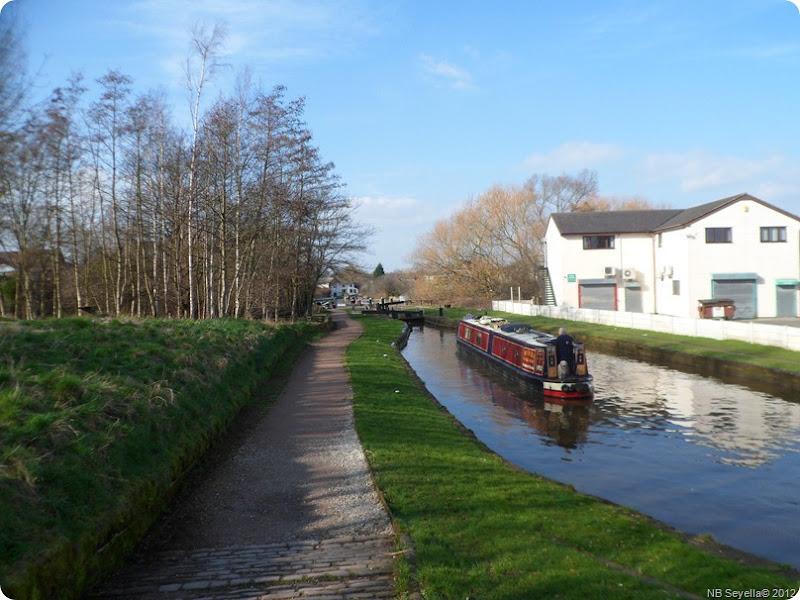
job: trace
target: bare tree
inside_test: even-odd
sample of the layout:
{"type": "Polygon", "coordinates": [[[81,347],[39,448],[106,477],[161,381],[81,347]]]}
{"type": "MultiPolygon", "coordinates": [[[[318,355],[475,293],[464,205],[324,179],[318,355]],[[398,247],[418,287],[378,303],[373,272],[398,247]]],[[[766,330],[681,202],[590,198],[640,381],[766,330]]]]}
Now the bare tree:
{"type": "Polygon", "coordinates": [[[17,250],[10,253],[17,275],[15,316],[19,318],[31,318],[42,314],[45,301],[42,286],[47,267],[47,261],[42,264],[43,250],[44,212],[41,201],[44,194],[46,181],[47,157],[38,135],[43,128],[40,117],[32,113],[20,128],[12,134],[6,136],[5,167],[3,171],[4,193],[0,195],[0,229],[17,250]]]}
{"type": "Polygon", "coordinates": [[[82,304],[77,272],[78,254],[75,213],[76,198],[80,192],[78,177],[83,146],[83,137],[79,129],[77,111],[80,98],[87,89],[83,86],[82,75],[73,75],[66,87],[54,89],[44,115],[44,122],[40,133],[48,161],[47,174],[49,180],[48,191],[44,198],[47,239],[50,254],[53,284],[53,314],[58,317],[63,315],[62,275],[65,248],[64,231],[65,227],[71,230],[73,273],[73,282],[75,286],[75,303],[69,312],[73,312],[82,304]]]}
{"type": "Polygon", "coordinates": [[[186,65],[187,88],[190,94],[190,106],[192,125],[191,155],[189,169],[189,180],[187,194],[188,217],[187,222],[189,305],[189,318],[197,318],[197,306],[194,257],[195,252],[194,243],[195,230],[194,219],[194,206],[196,198],[197,159],[201,101],[205,85],[220,66],[218,57],[226,36],[224,28],[216,24],[212,32],[208,32],[200,25],[196,25],[192,33],[192,53],[186,65]]]}
{"type": "Polygon", "coordinates": [[[576,176],[571,176],[564,174],[555,177],[547,175],[533,176],[529,181],[538,196],[538,203],[548,212],[577,212],[582,211],[587,203],[596,196],[598,187],[597,173],[585,169],[576,176]]]}
{"type": "Polygon", "coordinates": [[[159,254],[159,227],[163,206],[161,198],[164,173],[162,163],[166,133],[165,112],[162,96],[149,94],[137,98],[126,112],[126,126],[127,138],[125,168],[126,176],[130,183],[128,190],[128,210],[131,215],[129,235],[133,237],[133,272],[127,279],[133,283],[131,291],[133,310],[137,317],[146,313],[153,316],[157,314],[157,282],[159,278],[158,262],[159,254]]]}
{"type": "Polygon", "coordinates": [[[91,132],[91,148],[94,170],[95,185],[99,200],[101,225],[100,239],[101,253],[105,260],[103,265],[105,306],[106,311],[118,315],[122,312],[126,272],[125,267],[125,213],[121,204],[120,183],[121,151],[122,138],[125,133],[125,117],[132,79],[119,71],[111,70],[98,80],[103,90],[100,100],[92,104],[89,111],[89,120],[91,132]],[[111,231],[110,244],[113,248],[111,256],[107,256],[105,229],[108,225],[111,231]],[[106,206],[111,210],[106,222],[106,206]]]}
{"type": "MultiPolygon", "coordinates": [[[[14,170],[18,159],[17,154],[20,128],[26,120],[24,101],[27,88],[27,72],[22,66],[26,61],[17,24],[10,19],[4,18],[0,23],[0,202],[12,192],[12,180],[15,176],[14,170]]],[[[12,236],[7,228],[8,223],[0,215],[0,224],[6,222],[6,229],[0,229],[0,244],[5,244],[11,241],[12,236]]]]}
{"type": "Polygon", "coordinates": [[[641,196],[622,197],[620,196],[596,196],[586,203],[586,209],[593,212],[600,211],[648,210],[668,208],[666,204],[657,205],[641,196]]]}
{"type": "MultiPolygon", "coordinates": [[[[0,24],[0,134],[16,129],[24,111],[24,100],[29,87],[28,76],[25,68],[26,56],[24,51],[19,26],[12,19],[4,17],[0,24]]],[[[0,144],[0,152],[2,152],[2,144],[0,144]]]]}
{"type": "Polygon", "coordinates": [[[470,201],[449,219],[437,223],[431,232],[420,238],[411,257],[416,269],[428,276],[417,281],[424,289],[421,293],[433,300],[456,302],[460,304],[483,303],[513,285],[529,296],[535,295],[538,284],[538,267],[542,262],[542,241],[549,215],[554,212],[589,209],[597,191],[597,175],[589,171],[583,171],[576,176],[533,175],[521,186],[494,186],[470,201]]]}
{"type": "MultiPolygon", "coordinates": [[[[233,96],[222,96],[207,112],[202,109],[204,90],[217,68],[224,32],[219,26],[209,32],[199,26],[193,31],[192,52],[186,66],[192,127],[184,136],[171,125],[163,97],[156,94],[131,97],[132,79],[113,69],[99,79],[100,95],[85,108],[80,104],[84,91],[79,76],[55,91],[45,106],[31,107],[0,118],[0,240],[15,250],[17,293],[13,309],[17,316],[64,315],[86,304],[113,314],[215,318],[222,315],[301,318],[310,312],[315,288],[322,275],[349,261],[371,232],[353,222],[353,207],[331,162],[323,160],[303,119],[304,99],[287,100],[282,85],[265,94],[255,88],[242,76],[233,96]]],[[[5,101],[4,81],[0,83],[0,111],[11,104],[5,101]]],[[[4,48],[0,48],[0,74],[4,68],[4,48]]]]}
{"type": "Polygon", "coordinates": [[[420,298],[443,302],[448,301],[468,306],[481,305],[514,286],[526,297],[543,297],[543,251],[542,242],[550,215],[555,212],[645,209],[656,208],[642,197],[625,198],[603,197],[597,194],[597,173],[585,170],[576,176],[562,175],[556,177],[534,174],[521,186],[494,186],[469,201],[450,218],[436,223],[431,231],[420,237],[412,254],[415,269],[419,275],[414,284],[414,294],[420,298]]]}

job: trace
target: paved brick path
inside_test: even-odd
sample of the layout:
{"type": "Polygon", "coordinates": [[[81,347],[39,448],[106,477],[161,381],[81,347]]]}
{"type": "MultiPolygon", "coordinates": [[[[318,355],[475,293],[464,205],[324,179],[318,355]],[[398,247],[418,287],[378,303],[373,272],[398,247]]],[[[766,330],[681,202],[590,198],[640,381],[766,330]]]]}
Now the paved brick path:
{"type": "Polygon", "coordinates": [[[341,312],[334,313],[335,330],[303,351],[279,400],[265,413],[255,413],[240,421],[232,436],[213,449],[211,464],[174,504],[166,516],[151,531],[131,562],[88,595],[86,600],[254,600],[281,599],[348,600],[394,598],[393,569],[394,544],[390,520],[372,484],[368,467],[353,425],[352,391],[344,364],[344,349],[360,334],[361,326],[341,312]]]}
{"type": "Polygon", "coordinates": [[[378,535],[327,539],[319,541],[308,540],[296,542],[184,551],[165,551],[127,567],[99,593],[89,597],[110,600],[253,600],[284,599],[345,600],[394,598],[392,566],[392,541],[390,536],[378,535]]]}

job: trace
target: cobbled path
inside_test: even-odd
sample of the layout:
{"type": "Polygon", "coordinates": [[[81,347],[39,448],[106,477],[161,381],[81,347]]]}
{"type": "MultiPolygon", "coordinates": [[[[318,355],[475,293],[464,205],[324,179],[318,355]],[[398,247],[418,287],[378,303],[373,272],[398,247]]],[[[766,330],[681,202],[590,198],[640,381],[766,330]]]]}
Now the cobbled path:
{"type": "Polygon", "coordinates": [[[142,563],[129,565],[119,573],[113,582],[90,596],[91,600],[231,600],[303,599],[326,600],[393,599],[392,550],[393,546],[391,536],[381,535],[281,543],[189,551],[163,552],[142,563]]]}
{"type": "Polygon", "coordinates": [[[209,466],[174,503],[141,544],[131,561],[84,597],[88,600],[253,600],[282,599],[347,600],[395,598],[393,568],[394,546],[391,521],[372,482],[362,447],[355,432],[352,410],[352,391],[344,362],[344,350],[362,331],[358,323],[337,310],[332,333],[311,344],[298,359],[279,399],[265,412],[240,419],[231,436],[210,450],[209,466]]]}

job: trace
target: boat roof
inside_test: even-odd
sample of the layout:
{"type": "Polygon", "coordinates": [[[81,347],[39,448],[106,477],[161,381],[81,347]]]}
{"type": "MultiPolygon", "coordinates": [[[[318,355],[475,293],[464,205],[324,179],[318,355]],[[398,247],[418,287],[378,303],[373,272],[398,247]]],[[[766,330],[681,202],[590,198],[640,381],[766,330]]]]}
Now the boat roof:
{"type": "Polygon", "coordinates": [[[490,317],[487,315],[477,317],[469,314],[464,316],[463,320],[488,329],[499,330],[508,337],[529,344],[543,345],[553,341],[556,337],[551,334],[534,330],[529,324],[517,322],[509,322],[507,319],[499,317],[490,317]]]}

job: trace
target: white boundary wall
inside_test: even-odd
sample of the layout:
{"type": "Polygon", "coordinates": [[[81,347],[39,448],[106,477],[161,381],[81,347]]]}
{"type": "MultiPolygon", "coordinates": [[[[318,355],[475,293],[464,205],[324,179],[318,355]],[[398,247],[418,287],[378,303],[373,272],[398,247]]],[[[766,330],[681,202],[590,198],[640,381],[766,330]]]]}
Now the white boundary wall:
{"type": "Polygon", "coordinates": [[[747,322],[706,319],[685,318],[661,315],[553,306],[535,305],[529,302],[492,301],[493,310],[529,316],[539,316],[628,328],[655,331],[680,335],[709,338],[721,340],[736,340],[800,351],[800,328],[747,322]]]}

